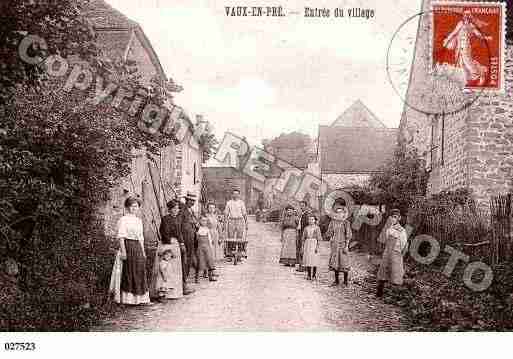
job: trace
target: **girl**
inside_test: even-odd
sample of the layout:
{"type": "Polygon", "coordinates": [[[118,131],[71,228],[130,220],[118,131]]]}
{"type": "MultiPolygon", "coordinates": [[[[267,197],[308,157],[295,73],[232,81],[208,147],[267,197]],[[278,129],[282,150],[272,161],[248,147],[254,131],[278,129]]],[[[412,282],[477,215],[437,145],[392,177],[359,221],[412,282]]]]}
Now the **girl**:
{"type": "MultiPolygon", "coordinates": [[[[158,263],[158,271],[156,281],[156,287],[159,299],[174,299],[182,297],[182,280],[181,275],[177,277],[177,273],[181,273],[181,264],[175,260],[176,256],[171,248],[162,248],[160,255],[160,260],[158,263]]],[[[176,255],[179,255],[178,250],[176,255]]]]}
{"type": "Polygon", "coordinates": [[[287,266],[296,266],[296,250],[297,234],[297,229],[299,222],[297,217],[294,212],[294,208],[292,206],[288,205],[285,210],[285,213],[282,220],[282,231],[281,236],[282,246],[279,263],[285,264],[287,266]]]}
{"type": "Polygon", "coordinates": [[[329,264],[329,268],[334,271],[335,279],[331,286],[335,286],[339,285],[339,274],[341,270],[344,275],[344,285],[348,286],[348,276],[350,268],[350,264],[348,255],[349,251],[349,243],[352,237],[351,225],[347,219],[348,215],[347,209],[344,205],[335,203],[334,208],[335,214],[328,226],[326,234],[327,238],[330,238],[330,248],[331,250],[329,264]]]}
{"type": "Polygon", "coordinates": [[[210,231],[208,227],[208,220],[206,216],[202,216],[199,221],[200,226],[196,234],[198,246],[197,251],[198,263],[198,267],[196,271],[195,282],[198,283],[199,281],[199,273],[208,270],[208,275],[209,281],[217,281],[214,277],[213,272],[215,270],[215,266],[211,248],[211,235],[210,231]]]}
{"type": "Polygon", "coordinates": [[[308,224],[305,228],[303,232],[303,239],[302,237],[303,246],[302,250],[303,256],[303,264],[307,270],[307,280],[316,279],[317,266],[319,266],[320,259],[319,256],[319,243],[322,239],[320,229],[316,223],[316,219],[315,215],[311,214],[308,217],[308,224]]]}
{"type": "Polygon", "coordinates": [[[407,245],[407,235],[405,229],[400,224],[401,215],[399,209],[392,209],[389,219],[389,228],[385,230],[385,249],[383,253],[381,264],[377,274],[378,283],[377,292],[377,297],[382,297],[385,283],[387,281],[397,285],[402,285],[404,273],[403,259],[403,255],[407,245]]]}
{"type": "Polygon", "coordinates": [[[221,236],[221,226],[220,222],[218,218],[217,211],[215,203],[211,202],[207,206],[207,214],[206,216],[208,220],[208,225],[212,239],[212,249],[214,261],[219,261],[223,259],[224,255],[221,236]]]}
{"type": "Polygon", "coordinates": [[[120,287],[120,296],[116,297],[116,301],[122,304],[134,305],[143,304],[150,304],[149,289],[146,273],[146,256],[144,247],[143,226],[141,219],[136,216],[140,205],[138,200],[133,197],[128,197],[125,202],[125,206],[126,214],[118,221],[118,236],[120,243],[120,250],[119,255],[122,260],[120,287]]]}

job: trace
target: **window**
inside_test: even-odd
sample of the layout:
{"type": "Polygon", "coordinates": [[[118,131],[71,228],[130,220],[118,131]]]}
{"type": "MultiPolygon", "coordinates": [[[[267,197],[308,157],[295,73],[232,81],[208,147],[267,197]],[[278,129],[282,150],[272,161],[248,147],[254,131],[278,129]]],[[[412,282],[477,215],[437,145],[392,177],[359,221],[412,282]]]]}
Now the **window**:
{"type": "Polygon", "coordinates": [[[197,184],[197,166],[196,162],[194,162],[193,167],[193,184],[197,184]]]}

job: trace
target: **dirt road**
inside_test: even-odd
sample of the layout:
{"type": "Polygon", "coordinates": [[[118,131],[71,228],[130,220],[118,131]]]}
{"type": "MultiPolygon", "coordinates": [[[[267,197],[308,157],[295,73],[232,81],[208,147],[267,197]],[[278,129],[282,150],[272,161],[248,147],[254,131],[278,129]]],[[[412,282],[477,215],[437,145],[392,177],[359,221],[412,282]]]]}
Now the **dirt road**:
{"type": "Polygon", "coordinates": [[[331,330],[354,331],[366,331],[399,330],[404,329],[398,309],[384,303],[361,289],[358,283],[370,267],[364,255],[353,255],[353,269],[350,287],[341,286],[333,288],[328,286],[332,281],[332,273],[328,272],[327,265],[329,248],[326,243],[322,243],[321,252],[324,266],[320,268],[317,281],[306,281],[304,273],[297,272],[292,268],[278,264],[281,245],[278,227],[270,223],[258,223],[251,219],[249,232],[248,259],[241,264],[235,266],[228,262],[220,265],[218,271],[220,275],[218,282],[209,282],[204,279],[194,286],[197,292],[182,299],[156,304],[149,307],[129,308],[94,331],[201,331],[224,330],[247,331],[327,331],[331,330]]]}

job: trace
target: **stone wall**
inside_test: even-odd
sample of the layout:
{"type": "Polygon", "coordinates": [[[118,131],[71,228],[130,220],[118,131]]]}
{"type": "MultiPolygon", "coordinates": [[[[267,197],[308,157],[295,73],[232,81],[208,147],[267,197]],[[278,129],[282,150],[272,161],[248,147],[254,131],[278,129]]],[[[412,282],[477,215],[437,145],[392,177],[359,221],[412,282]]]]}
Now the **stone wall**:
{"type": "Polygon", "coordinates": [[[489,94],[481,93],[473,103],[471,98],[476,94],[465,94],[460,90],[438,80],[433,83],[432,76],[427,74],[431,71],[430,37],[431,29],[430,0],[424,0],[423,7],[425,14],[420,19],[409,87],[406,96],[406,102],[400,125],[401,139],[411,146],[415,147],[425,159],[430,175],[428,186],[428,194],[464,187],[471,189],[480,203],[486,206],[490,195],[507,192],[512,189],[513,147],[513,103],[512,99],[513,83],[513,48],[510,44],[506,49],[505,82],[506,94],[489,94]],[[441,115],[445,111],[441,98],[473,104],[449,115],[441,115]],[[439,113],[440,115],[427,114],[423,112],[439,113]]]}
{"type": "Polygon", "coordinates": [[[230,198],[234,187],[241,190],[241,199],[249,206],[247,194],[248,179],[246,175],[236,168],[232,167],[203,167],[207,198],[210,200],[214,201],[219,209],[223,210],[226,203],[230,198]]]}

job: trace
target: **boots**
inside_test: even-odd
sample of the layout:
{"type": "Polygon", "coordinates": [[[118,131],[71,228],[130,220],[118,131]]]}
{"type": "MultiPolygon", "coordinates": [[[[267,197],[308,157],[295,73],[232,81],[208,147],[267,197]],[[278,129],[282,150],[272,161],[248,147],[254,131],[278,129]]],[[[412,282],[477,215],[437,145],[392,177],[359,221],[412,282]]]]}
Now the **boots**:
{"type": "Polygon", "coordinates": [[[334,282],[330,285],[331,287],[338,286],[339,284],[339,271],[334,271],[335,275],[335,278],[334,282]]]}
{"type": "Polygon", "coordinates": [[[191,294],[195,292],[195,290],[193,289],[188,288],[185,282],[183,284],[183,295],[187,295],[191,294]]]}
{"type": "Polygon", "coordinates": [[[384,291],[384,287],[385,281],[379,280],[381,281],[378,281],[376,296],[379,297],[383,297],[384,291]]]}
{"type": "Polygon", "coordinates": [[[312,279],[311,274],[311,267],[306,267],[307,273],[307,280],[311,280],[312,279]]]}
{"type": "Polygon", "coordinates": [[[312,270],[312,279],[316,279],[316,277],[317,267],[313,267],[312,270]]]}
{"type": "Polygon", "coordinates": [[[208,271],[208,275],[209,281],[213,282],[218,280],[215,278],[214,277],[212,272],[214,271],[210,270],[208,271]]]}
{"type": "Polygon", "coordinates": [[[343,273],[344,277],[344,285],[347,286],[348,286],[348,272],[345,272],[343,273]]]}

